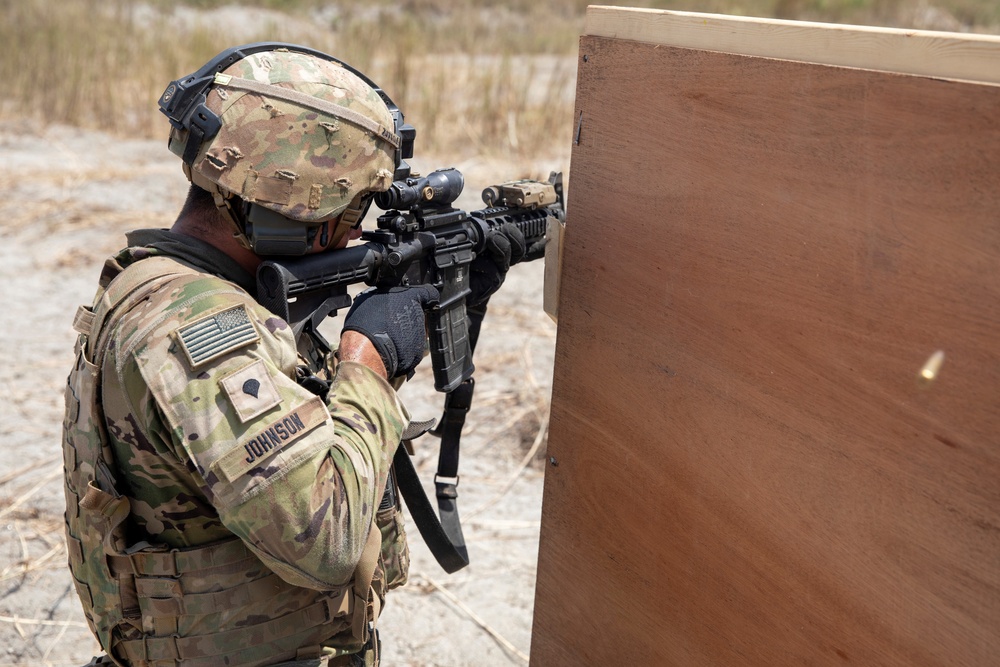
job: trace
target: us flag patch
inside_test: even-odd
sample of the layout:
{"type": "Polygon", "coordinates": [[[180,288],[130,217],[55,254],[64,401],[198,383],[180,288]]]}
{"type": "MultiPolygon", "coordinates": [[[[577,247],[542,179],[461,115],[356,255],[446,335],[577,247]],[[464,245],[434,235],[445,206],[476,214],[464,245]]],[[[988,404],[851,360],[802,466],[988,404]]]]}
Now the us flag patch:
{"type": "Polygon", "coordinates": [[[257,341],[260,337],[248,315],[244,305],[239,305],[202,319],[177,330],[178,340],[193,369],[198,367],[226,353],[257,341]]]}

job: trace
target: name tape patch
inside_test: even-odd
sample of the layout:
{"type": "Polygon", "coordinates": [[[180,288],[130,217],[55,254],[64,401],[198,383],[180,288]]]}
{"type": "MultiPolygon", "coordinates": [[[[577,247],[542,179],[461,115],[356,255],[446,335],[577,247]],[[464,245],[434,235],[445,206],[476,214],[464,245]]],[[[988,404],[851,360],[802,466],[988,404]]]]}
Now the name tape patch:
{"type": "Polygon", "coordinates": [[[189,360],[192,370],[231,351],[255,342],[260,338],[246,310],[242,304],[206,317],[178,329],[177,334],[178,342],[189,360]]]}
{"type": "Polygon", "coordinates": [[[214,465],[230,483],[254,468],[264,465],[265,461],[287,446],[327,420],[328,413],[325,405],[320,397],[314,397],[305,403],[279,418],[251,436],[240,441],[238,445],[224,455],[214,465]]]}

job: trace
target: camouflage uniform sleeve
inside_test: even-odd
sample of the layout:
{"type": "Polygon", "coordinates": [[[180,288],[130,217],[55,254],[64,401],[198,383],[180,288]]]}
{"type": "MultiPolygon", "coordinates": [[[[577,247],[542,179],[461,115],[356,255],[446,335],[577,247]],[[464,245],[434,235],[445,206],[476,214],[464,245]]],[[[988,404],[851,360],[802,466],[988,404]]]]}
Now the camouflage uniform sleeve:
{"type": "Polygon", "coordinates": [[[242,539],[268,566],[292,584],[317,589],[335,588],[347,582],[355,570],[386,484],[388,470],[405,423],[405,413],[391,385],[363,365],[348,363],[339,365],[326,403],[294,382],[297,355],[291,329],[245,294],[213,278],[199,277],[177,288],[187,294],[175,295],[130,354],[169,433],[178,458],[190,460],[203,479],[205,495],[218,512],[223,525],[242,539]]]}

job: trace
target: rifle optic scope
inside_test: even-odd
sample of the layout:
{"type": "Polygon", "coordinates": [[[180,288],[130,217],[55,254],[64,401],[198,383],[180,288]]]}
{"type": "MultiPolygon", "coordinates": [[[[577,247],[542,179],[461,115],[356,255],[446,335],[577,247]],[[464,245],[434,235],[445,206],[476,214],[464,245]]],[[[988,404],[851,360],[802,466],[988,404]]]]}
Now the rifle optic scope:
{"type": "Polygon", "coordinates": [[[464,176],[455,168],[447,168],[434,171],[424,177],[416,177],[394,182],[387,191],[376,193],[375,204],[382,210],[405,209],[417,206],[449,205],[458,198],[464,187],[464,176]]]}

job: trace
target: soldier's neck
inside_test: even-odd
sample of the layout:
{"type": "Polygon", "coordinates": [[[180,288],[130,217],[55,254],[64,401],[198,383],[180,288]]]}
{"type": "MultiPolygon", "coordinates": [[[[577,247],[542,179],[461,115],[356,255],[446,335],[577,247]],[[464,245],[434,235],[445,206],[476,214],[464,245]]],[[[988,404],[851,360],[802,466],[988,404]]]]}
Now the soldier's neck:
{"type": "Polygon", "coordinates": [[[217,220],[207,221],[196,216],[186,215],[180,215],[171,227],[171,231],[193,237],[209,243],[235,260],[252,275],[255,275],[258,267],[261,262],[261,258],[243,246],[234,236],[229,225],[220,225],[217,220]]]}

